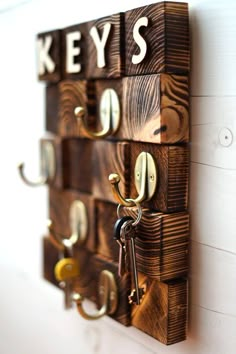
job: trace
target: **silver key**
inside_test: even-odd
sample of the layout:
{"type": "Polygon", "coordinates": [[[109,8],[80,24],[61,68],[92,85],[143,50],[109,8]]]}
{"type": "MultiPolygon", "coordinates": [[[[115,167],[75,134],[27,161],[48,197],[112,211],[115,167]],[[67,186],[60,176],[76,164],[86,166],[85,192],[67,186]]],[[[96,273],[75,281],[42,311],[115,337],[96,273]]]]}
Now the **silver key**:
{"type": "Polygon", "coordinates": [[[131,267],[132,269],[134,288],[129,296],[129,299],[130,303],[135,303],[136,305],[140,305],[141,301],[140,301],[142,298],[144,294],[144,289],[139,287],[138,279],[138,275],[136,262],[135,241],[136,234],[135,227],[133,227],[133,220],[128,220],[122,225],[121,230],[122,237],[124,237],[126,243],[127,241],[129,250],[131,267]]]}

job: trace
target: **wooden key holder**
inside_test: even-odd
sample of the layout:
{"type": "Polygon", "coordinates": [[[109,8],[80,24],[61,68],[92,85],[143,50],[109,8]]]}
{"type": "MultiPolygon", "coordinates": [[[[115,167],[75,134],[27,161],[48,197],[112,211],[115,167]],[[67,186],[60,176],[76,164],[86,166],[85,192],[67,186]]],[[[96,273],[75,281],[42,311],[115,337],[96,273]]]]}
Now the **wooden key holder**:
{"type": "Polygon", "coordinates": [[[51,221],[48,237],[43,238],[44,278],[57,286],[63,281],[67,308],[74,301],[81,316],[92,321],[106,315],[126,326],[133,326],[167,345],[176,343],[186,338],[187,316],[187,289],[189,226],[188,201],[189,157],[189,78],[190,62],[188,4],[163,1],[136,9],[56,30],[39,34],[37,38],[38,78],[47,82],[46,93],[46,129],[55,135],[51,139],[41,139],[40,178],[36,181],[29,180],[24,173],[24,164],[19,165],[20,176],[26,184],[33,186],[45,184],[49,185],[49,217],[51,221]],[[98,309],[94,314],[86,310],[85,297],[95,303],[98,309]],[[117,233],[114,238],[114,224],[117,233]]]}

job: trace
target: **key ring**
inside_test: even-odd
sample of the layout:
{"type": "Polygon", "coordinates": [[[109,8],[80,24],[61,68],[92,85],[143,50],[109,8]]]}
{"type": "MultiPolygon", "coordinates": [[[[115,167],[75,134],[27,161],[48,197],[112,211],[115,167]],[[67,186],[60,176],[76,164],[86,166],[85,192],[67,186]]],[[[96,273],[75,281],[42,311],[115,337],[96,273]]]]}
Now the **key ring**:
{"type": "MultiPolygon", "coordinates": [[[[132,202],[135,204],[138,209],[138,212],[136,220],[132,223],[132,226],[135,227],[140,221],[142,217],[142,209],[140,203],[137,202],[133,199],[126,199],[127,201],[132,202]]],[[[120,208],[125,205],[122,204],[119,204],[117,208],[117,215],[119,220],[121,217],[120,212],[120,208]]]]}

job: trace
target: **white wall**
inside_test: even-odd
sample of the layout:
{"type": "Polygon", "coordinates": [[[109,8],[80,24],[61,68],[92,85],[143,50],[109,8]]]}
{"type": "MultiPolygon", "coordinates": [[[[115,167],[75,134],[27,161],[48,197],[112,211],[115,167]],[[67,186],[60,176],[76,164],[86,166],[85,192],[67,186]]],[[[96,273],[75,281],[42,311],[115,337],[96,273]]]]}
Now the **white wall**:
{"type": "Polygon", "coordinates": [[[37,82],[35,62],[35,35],[39,32],[67,26],[147,4],[153,1],[138,0],[122,1],[100,0],[96,8],[93,0],[80,1],[24,0],[0,1],[0,117],[1,123],[0,152],[2,166],[0,175],[1,199],[0,265],[1,269],[0,314],[0,354],[93,354],[129,353],[144,354],[158,353],[169,354],[234,354],[236,346],[236,224],[235,212],[236,192],[236,147],[234,137],[236,133],[236,2],[232,0],[190,0],[190,9],[192,40],[192,78],[191,82],[192,140],[191,169],[191,190],[190,197],[192,224],[190,302],[190,321],[188,339],[176,345],[166,347],[138,330],[124,327],[107,318],[91,323],[81,319],[75,309],[68,312],[63,311],[63,298],[61,292],[43,280],[41,273],[41,236],[46,233],[45,220],[47,216],[47,189],[43,187],[32,189],[25,186],[18,177],[16,166],[22,159],[27,163],[27,174],[37,177],[38,171],[38,141],[44,134],[44,85],[37,82]]]}

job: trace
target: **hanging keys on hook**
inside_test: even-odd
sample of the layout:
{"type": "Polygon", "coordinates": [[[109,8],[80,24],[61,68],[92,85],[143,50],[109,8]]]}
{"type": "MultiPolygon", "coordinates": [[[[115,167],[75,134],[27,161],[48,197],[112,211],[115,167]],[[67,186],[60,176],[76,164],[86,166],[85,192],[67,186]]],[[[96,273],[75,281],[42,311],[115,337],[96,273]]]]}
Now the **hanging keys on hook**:
{"type": "Polygon", "coordinates": [[[139,306],[144,295],[144,289],[139,287],[137,266],[136,263],[136,252],[135,247],[136,227],[140,221],[142,216],[142,210],[140,204],[136,203],[138,208],[138,215],[136,221],[130,216],[121,217],[119,212],[121,204],[119,205],[117,211],[118,219],[115,224],[113,237],[117,242],[119,246],[119,260],[118,275],[121,276],[130,271],[133,276],[133,282],[134,288],[129,296],[130,303],[134,303],[139,306]]]}

